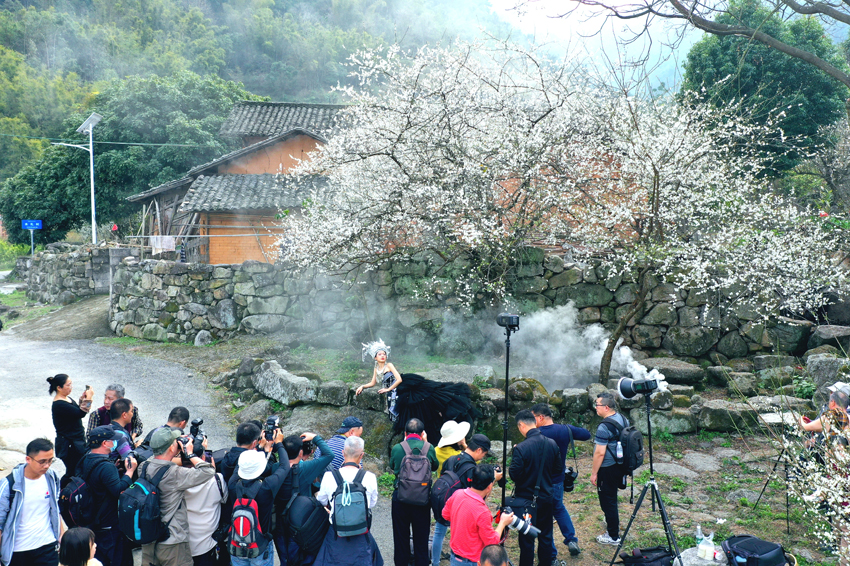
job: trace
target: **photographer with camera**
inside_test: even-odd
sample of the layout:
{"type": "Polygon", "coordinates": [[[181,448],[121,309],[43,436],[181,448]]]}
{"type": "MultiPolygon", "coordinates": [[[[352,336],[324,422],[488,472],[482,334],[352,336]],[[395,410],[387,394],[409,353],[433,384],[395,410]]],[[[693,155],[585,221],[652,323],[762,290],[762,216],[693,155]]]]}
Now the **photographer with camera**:
{"type": "MultiPolygon", "coordinates": [[[[104,405],[90,413],[87,426],[86,434],[90,435],[93,430],[99,426],[109,425],[111,422],[110,408],[113,401],[125,398],[125,388],[119,384],[111,384],[106,387],[104,394],[104,405]]],[[[139,415],[138,408],[134,406],[131,422],[126,428],[127,431],[137,443],[141,437],[143,432],[143,423],[139,415]]]]}
{"type": "MultiPolygon", "coordinates": [[[[554,503],[552,478],[563,478],[564,470],[564,461],[560,455],[560,449],[555,441],[543,435],[537,427],[537,421],[530,410],[525,409],[518,412],[515,418],[518,429],[526,439],[514,447],[509,472],[510,477],[515,483],[515,494],[506,503],[522,516],[530,515],[531,523],[540,531],[538,537],[538,557],[540,566],[551,566],[554,556],[552,540],[554,503]]],[[[524,534],[520,533],[518,539],[520,550],[520,566],[531,566],[534,562],[534,537],[532,533],[524,534]]]]}
{"type": "MultiPolygon", "coordinates": [[[[566,461],[571,446],[575,457],[574,440],[583,441],[590,440],[591,434],[587,429],[571,425],[564,425],[554,423],[550,406],[544,402],[533,406],[530,410],[536,419],[538,428],[543,435],[555,441],[560,449],[560,461],[566,461]]],[[[563,536],[571,556],[576,556],[581,552],[573,523],[563,501],[565,489],[565,481],[568,485],[566,491],[571,491],[578,472],[571,467],[567,467],[564,476],[552,477],[554,509],[553,514],[563,536]]],[[[557,551],[554,545],[554,536],[552,542],[553,557],[557,557],[557,551]]]]}
{"type": "Polygon", "coordinates": [[[297,495],[312,496],[312,482],[315,477],[322,475],[324,471],[333,458],[333,453],[321,436],[311,432],[307,432],[300,435],[292,435],[285,438],[283,442],[291,472],[284,482],[275,499],[276,522],[273,536],[281,566],[296,563],[300,550],[295,542],[290,537],[287,523],[284,514],[287,504],[292,496],[294,477],[298,475],[298,491],[297,495]],[[305,448],[308,453],[313,451],[316,446],[321,452],[322,456],[305,461],[305,448]]]}
{"type": "Polygon", "coordinates": [[[189,539],[189,524],[184,498],[186,490],[204,483],[214,476],[215,472],[214,466],[191,453],[191,440],[187,437],[183,437],[180,431],[167,427],[160,427],[153,434],[149,443],[154,455],[140,467],[139,474],[152,479],[164,467],[166,471],[159,482],[160,510],[162,522],[167,524],[168,538],[161,542],[154,542],[142,545],[142,565],[178,566],[186,566],[193,563],[189,539]],[[187,458],[191,467],[178,466],[173,460],[187,458]]]}
{"type": "Polygon", "coordinates": [[[92,498],[93,523],[86,525],[95,533],[96,550],[95,557],[105,566],[132,566],[132,549],[129,543],[118,529],[118,499],[120,494],[132,484],[137,462],[131,457],[125,459],[124,467],[126,471],[122,476],[110,459],[110,454],[115,452],[124,435],[115,431],[111,425],[97,427],[90,431],[88,443],[90,450],[79,463],[75,475],[85,480],[88,487],[88,496],[92,498]]]}
{"type": "Polygon", "coordinates": [[[602,544],[616,546],[620,545],[618,503],[618,491],[624,483],[624,474],[623,467],[616,462],[615,455],[619,438],[616,428],[604,421],[614,421],[623,427],[629,426],[629,421],[624,416],[617,412],[617,404],[615,398],[610,392],[606,391],[598,395],[595,401],[595,413],[604,420],[597,428],[594,441],[595,445],[592,468],[591,483],[596,486],[601,509],[605,516],[607,531],[597,537],[596,541],[602,544]]]}
{"type": "MultiPolygon", "coordinates": [[[[138,453],[143,461],[154,456],[151,446],[151,440],[155,432],[163,428],[168,428],[173,430],[177,430],[182,434],[185,427],[187,426],[190,416],[188,409],[181,406],[173,408],[169,414],[166,424],[156,427],[148,433],[142,441],[138,445],[138,453]]],[[[179,457],[176,463],[180,464],[179,457]]]]}
{"type": "MultiPolygon", "coordinates": [[[[265,433],[255,424],[251,422],[246,422],[238,425],[236,431],[236,446],[230,449],[221,461],[221,472],[227,482],[230,482],[238,463],[239,457],[246,451],[257,451],[258,447],[265,452],[271,451],[273,442],[269,442],[266,438],[265,433]]],[[[270,475],[274,472],[276,464],[267,458],[266,466],[263,472],[261,473],[261,477],[266,477],[270,475]]],[[[276,429],[272,431],[272,440],[279,429],[276,429]]]]}
{"type": "Polygon", "coordinates": [[[469,488],[456,491],[448,500],[442,512],[443,518],[449,521],[452,531],[450,543],[451,551],[451,566],[477,565],[484,546],[499,543],[504,530],[515,518],[514,513],[506,512],[500,514],[497,527],[493,529],[493,521],[486,500],[493,489],[496,480],[493,465],[482,464],[475,467],[471,473],[472,482],[469,488]]]}

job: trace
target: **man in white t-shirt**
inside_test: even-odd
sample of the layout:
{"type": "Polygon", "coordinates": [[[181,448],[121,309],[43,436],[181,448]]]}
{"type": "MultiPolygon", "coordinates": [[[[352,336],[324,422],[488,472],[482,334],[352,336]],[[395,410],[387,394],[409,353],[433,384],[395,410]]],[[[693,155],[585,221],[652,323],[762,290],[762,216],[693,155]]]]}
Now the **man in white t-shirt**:
{"type": "MultiPolygon", "coordinates": [[[[380,551],[371,533],[348,537],[336,537],[332,526],[314,562],[314,566],[343,566],[348,565],[365,566],[383,563],[380,551]]],[[[339,470],[340,476],[347,482],[353,481],[360,470],[364,449],[363,439],[357,436],[351,436],[345,439],[343,450],[343,463],[339,470]]],[[[325,506],[330,505],[329,521],[333,522],[333,495],[337,488],[337,483],[332,472],[326,472],[322,479],[320,489],[316,496],[317,500],[325,506]]],[[[361,482],[366,491],[368,507],[372,509],[376,505],[378,497],[377,479],[374,473],[366,471],[361,482]]]]}
{"type": "Polygon", "coordinates": [[[53,445],[48,439],[35,439],[26,448],[26,463],[16,466],[10,475],[0,481],[0,563],[4,566],[58,566],[57,543],[65,529],[58,512],[59,477],[50,467],[55,459],[53,445]]]}
{"type": "Polygon", "coordinates": [[[217,542],[212,536],[219,525],[221,514],[221,505],[227,501],[228,493],[227,485],[220,472],[203,484],[187,489],[184,493],[184,499],[186,506],[188,518],[189,544],[194,566],[214,566],[216,562],[216,546],[217,542]]]}

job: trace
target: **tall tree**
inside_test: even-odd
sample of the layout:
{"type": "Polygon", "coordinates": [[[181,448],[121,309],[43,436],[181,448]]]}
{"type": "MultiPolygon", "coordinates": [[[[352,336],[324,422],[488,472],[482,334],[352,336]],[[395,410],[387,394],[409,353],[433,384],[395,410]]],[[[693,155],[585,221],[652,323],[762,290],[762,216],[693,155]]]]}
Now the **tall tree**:
{"type": "MultiPolygon", "coordinates": [[[[218,130],[235,102],[242,100],[263,100],[247,92],[241,85],[210,76],[202,77],[188,71],[167,77],[131,78],[114,82],[94,97],[86,108],[68,118],[64,138],[73,140],[81,137],[74,131],[93,110],[105,117],[94,130],[96,195],[99,218],[123,219],[132,209],[125,197],[178,177],[192,167],[216,157],[234,148],[233,143],[220,139],[218,130]]],[[[0,194],[0,210],[12,241],[22,242],[28,238],[20,229],[20,218],[38,218],[44,220],[45,228],[38,236],[45,242],[61,239],[68,230],[89,218],[89,162],[85,151],[59,146],[47,150],[42,158],[32,163],[4,184],[0,194]]]]}
{"type": "MultiPolygon", "coordinates": [[[[728,297],[727,308],[751,308],[766,316],[781,306],[795,311],[822,302],[818,287],[845,279],[830,257],[842,242],[842,231],[830,231],[813,215],[778,197],[763,195],[762,162],[748,145],[773,129],[774,124],[752,125],[737,118],[738,107],[715,108],[687,98],[683,103],[635,99],[632,84],[617,91],[589,86],[588,78],[573,67],[544,60],[513,45],[489,46],[460,44],[456,49],[425,49],[409,56],[397,49],[357,54],[359,86],[343,89],[353,105],[344,112],[349,126],[301,166],[300,173],[327,175],[327,186],[317,188],[300,214],[286,216],[285,258],[297,265],[340,271],[374,268],[393,259],[429,261],[438,271],[415,292],[439,297],[453,292],[469,305],[509,301],[514,286],[513,271],[526,246],[536,240],[576,245],[576,254],[586,262],[599,262],[609,273],[637,281],[631,308],[621,309],[599,372],[606,381],[613,351],[628,322],[643,311],[651,278],[728,297]]],[[[702,339],[715,337],[718,328],[699,327],[702,339]]]]}
{"type": "MultiPolygon", "coordinates": [[[[682,92],[706,90],[706,98],[715,105],[723,106],[736,99],[740,99],[754,121],[764,123],[773,108],[782,108],[785,116],[777,122],[782,129],[769,143],[775,156],[773,168],[781,172],[791,168],[801,159],[799,152],[788,153],[781,140],[787,136],[803,140],[803,150],[811,150],[825,140],[818,134],[818,127],[834,123],[843,116],[843,100],[848,96],[848,89],[832,78],[763,44],[739,37],[721,37],[708,35],[692,47],[687,56],[682,92]]],[[[727,12],[716,18],[719,23],[744,22],[782,39],[790,45],[810,51],[840,68],[845,66],[838,49],[829,39],[820,23],[815,18],[803,18],[785,22],[767,10],[759,0],[733,0],[727,12]]]]}

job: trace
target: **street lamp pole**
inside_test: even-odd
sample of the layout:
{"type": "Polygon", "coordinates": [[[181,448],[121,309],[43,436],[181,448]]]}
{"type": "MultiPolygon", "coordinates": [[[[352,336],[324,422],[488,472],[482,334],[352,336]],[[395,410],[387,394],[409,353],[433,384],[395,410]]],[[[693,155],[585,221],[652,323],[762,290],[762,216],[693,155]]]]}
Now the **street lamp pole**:
{"type": "Polygon", "coordinates": [[[89,134],[89,146],[55,142],[51,145],[60,145],[82,149],[89,152],[90,156],[90,190],[91,212],[91,218],[92,240],[93,244],[97,244],[96,223],[95,186],[94,161],[93,144],[93,128],[102,120],[102,116],[96,113],[92,113],[76,131],[79,133],[89,134]]]}

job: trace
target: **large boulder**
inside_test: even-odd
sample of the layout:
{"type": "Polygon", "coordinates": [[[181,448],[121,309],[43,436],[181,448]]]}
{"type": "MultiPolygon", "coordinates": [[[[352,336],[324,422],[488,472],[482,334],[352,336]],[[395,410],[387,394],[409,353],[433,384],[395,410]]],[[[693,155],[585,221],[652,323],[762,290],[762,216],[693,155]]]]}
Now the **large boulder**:
{"type": "Polygon", "coordinates": [[[746,356],[748,353],[748,346],[737,330],[734,330],[724,335],[717,344],[717,351],[728,358],[738,358],[746,356]]]}
{"type": "Polygon", "coordinates": [[[576,308],[582,308],[592,306],[605,306],[614,299],[614,294],[603,286],[585,283],[578,284],[565,287],[558,290],[558,294],[559,304],[565,304],[568,300],[573,302],[576,308]]]}
{"type": "Polygon", "coordinates": [[[243,423],[252,420],[258,420],[265,423],[267,417],[273,413],[271,402],[267,399],[262,399],[246,407],[238,412],[234,417],[237,423],[243,423]]]}
{"type": "Polygon", "coordinates": [[[850,359],[846,358],[837,358],[829,354],[821,354],[810,356],[807,361],[806,368],[808,374],[814,383],[817,389],[814,395],[814,400],[816,404],[820,404],[824,403],[828,400],[829,394],[827,387],[837,381],[848,381],[845,379],[839,379],[839,375],[850,368],[850,359]]]}
{"type": "Polygon", "coordinates": [[[697,357],[704,355],[717,342],[717,332],[713,329],[702,327],[674,327],[669,329],[662,343],[663,347],[680,356],[697,357]]]}
{"type": "Polygon", "coordinates": [[[242,326],[248,333],[271,334],[286,329],[287,325],[292,322],[292,318],[284,315],[266,314],[260,314],[244,317],[241,322],[242,326]]]}
{"type": "Polygon", "coordinates": [[[491,384],[495,384],[495,372],[492,366],[453,365],[449,364],[437,364],[432,369],[419,373],[424,377],[430,380],[441,382],[459,382],[471,385],[474,381],[476,377],[485,381],[491,384]]]}
{"type": "Polygon", "coordinates": [[[733,373],[732,368],[724,366],[710,366],[705,369],[709,384],[723,386],[727,385],[730,373],[733,373]]]}
{"type": "Polygon", "coordinates": [[[644,348],[659,348],[662,343],[662,334],[661,329],[657,326],[639,324],[634,327],[631,332],[634,343],[644,348]]]}
{"type": "Polygon", "coordinates": [[[802,361],[805,363],[807,362],[809,357],[820,354],[829,354],[835,357],[842,357],[841,352],[838,348],[830,345],[824,345],[806,351],[801,357],[802,361]]]}
{"type": "Polygon", "coordinates": [[[286,406],[293,406],[304,403],[316,402],[317,390],[316,383],[304,377],[294,375],[285,370],[275,361],[268,361],[263,363],[257,371],[251,375],[251,380],[256,390],[265,396],[275,400],[286,406]]]}
{"type": "Polygon", "coordinates": [[[551,396],[564,414],[583,415],[587,413],[588,399],[588,393],[586,389],[572,388],[562,390],[554,391],[551,396]]]}
{"type": "Polygon", "coordinates": [[[776,350],[784,352],[796,353],[805,348],[814,323],[802,320],[795,320],[784,317],[779,317],[778,321],[774,327],[768,329],[768,335],[776,350]]]}
{"type": "MultiPolygon", "coordinates": [[[[674,408],[671,410],[652,410],[650,416],[653,432],[656,433],[664,431],[674,434],[681,434],[695,432],[697,423],[697,417],[686,408],[674,408]]],[[[629,417],[632,424],[645,435],[648,434],[646,415],[645,411],[639,408],[635,408],[630,411],[629,417]]]]}
{"type": "Polygon", "coordinates": [[[788,367],[796,366],[796,360],[793,356],[773,355],[761,355],[753,357],[754,366],[756,371],[764,370],[769,368],[788,367]]]}
{"type": "Polygon", "coordinates": [[[749,399],[748,402],[758,413],[781,412],[793,412],[800,413],[808,411],[813,407],[811,401],[791,396],[779,395],[771,396],[756,396],[749,399]]]}
{"type": "Polygon", "coordinates": [[[666,303],[661,303],[654,306],[641,320],[641,324],[648,325],[655,325],[672,326],[676,324],[678,320],[676,309],[672,304],[666,303]]]}
{"type": "Polygon", "coordinates": [[[708,430],[728,432],[741,430],[756,422],[757,418],[757,413],[755,409],[746,403],[736,403],[724,400],[711,400],[703,403],[698,414],[698,422],[699,428],[708,430]]]}
{"type": "Polygon", "coordinates": [[[747,398],[758,394],[758,381],[755,375],[750,373],[738,373],[734,372],[729,374],[727,389],[730,395],[734,398],[746,397],[747,398]]]}
{"type": "Polygon", "coordinates": [[[816,327],[809,338],[807,347],[810,349],[825,345],[832,345],[846,352],[850,351],[850,327],[846,326],[828,325],[822,325],[816,327]]]}
{"type": "Polygon", "coordinates": [[[759,379],[763,383],[766,388],[777,388],[784,385],[789,385],[793,382],[794,368],[792,367],[776,367],[762,370],[757,372],[759,379]]]}
{"type": "Polygon", "coordinates": [[[665,376],[666,380],[671,383],[690,385],[701,384],[705,378],[705,371],[696,365],[673,358],[648,358],[640,362],[649,370],[656,369],[665,376]]]}
{"type": "Polygon", "coordinates": [[[209,311],[209,320],[211,325],[216,328],[228,330],[232,330],[237,328],[239,323],[236,303],[231,299],[225,299],[220,301],[213,307],[209,311]]]}
{"type": "Polygon", "coordinates": [[[347,384],[339,380],[323,382],[318,386],[316,399],[319,404],[342,406],[348,405],[350,389],[347,384]]]}

